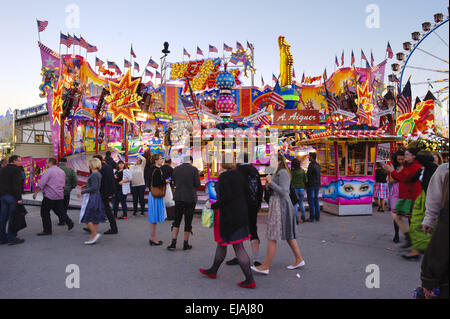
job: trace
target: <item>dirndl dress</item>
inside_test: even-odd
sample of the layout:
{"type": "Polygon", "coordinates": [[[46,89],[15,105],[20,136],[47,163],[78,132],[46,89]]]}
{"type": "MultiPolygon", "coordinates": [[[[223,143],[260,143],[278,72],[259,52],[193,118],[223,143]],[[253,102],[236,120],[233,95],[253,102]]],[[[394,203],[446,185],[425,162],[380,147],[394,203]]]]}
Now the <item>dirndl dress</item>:
{"type": "Polygon", "coordinates": [[[81,221],[81,223],[90,223],[97,224],[106,222],[106,217],[105,210],[101,197],[99,193],[90,193],[89,196],[89,201],[88,201],[84,215],[81,221]]]}
{"type": "Polygon", "coordinates": [[[149,192],[148,197],[148,219],[150,223],[159,223],[164,222],[165,219],[167,215],[166,214],[166,209],[164,201],[164,197],[160,198],[156,198],[151,195],[151,192],[149,192]]]}
{"type": "Polygon", "coordinates": [[[386,183],[380,183],[376,182],[374,188],[374,197],[377,198],[384,199],[388,198],[388,184],[386,183]]]}
{"type": "Polygon", "coordinates": [[[216,209],[214,212],[214,220],[213,224],[214,232],[214,238],[217,244],[221,246],[225,246],[240,243],[250,239],[251,237],[249,229],[247,225],[240,228],[234,232],[230,235],[226,237],[221,236],[220,229],[220,209],[216,209]]]}

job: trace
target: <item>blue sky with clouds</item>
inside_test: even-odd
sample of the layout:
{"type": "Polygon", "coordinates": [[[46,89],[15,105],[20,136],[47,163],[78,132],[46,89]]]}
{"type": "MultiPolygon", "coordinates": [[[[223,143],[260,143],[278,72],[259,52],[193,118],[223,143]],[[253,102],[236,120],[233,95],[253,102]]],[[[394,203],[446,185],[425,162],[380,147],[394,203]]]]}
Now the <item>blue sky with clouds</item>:
{"type": "MultiPolygon", "coordinates": [[[[362,48],[369,59],[372,48],[376,63],[383,60],[388,39],[395,53],[401,49],[402,43],[409,40],[411,32],[419,30],[422,22],[433,20],[434,13],[441,12],[447,15],[448,1],[440,0],[427,1],[419,0],[377,1],[355,0],[337,1],[319,0],[313,1],[291,0],[269,1],[262,0],[196,1],[118,1],[114,0],[66,1],[27,1],[18,0],[2,3],[0,14],[0,27],[3,45],[0,54],[0,115],[8,108],[19,109],[41,103],[38,88],[41,82],[40,71],[41,64],[36,23],[36,19],[50,21],[47,30],[41,34],[41,42],[58,52],[59,47],[59,32],[81,34],[90,43],[98,47],[97,56],[103,60],[115,61],[123,69],[123,58],[128,58],[131,42],[137,55],[137,61],[142,68],[151,56],[159,63],[163,41],[169,41],[171,52],[168,62],[182,61],[183,46],[195,57],[196,46],[200,47],[207,56],[209,43],[218,48],[221,56],[223,42],[234,47],[237,40],[245,45],[247,40],[255,45],[255,62],[257,70],[255,84],[260,85],[261,74],[266,83],[271,83],[272,73],[279,74],[279,55],[277,41],[278,35],[284,35],[291,46],[296,74],[299,78],[304,71],[307,76],[321,75],[326,66],[329,75],[334,71],[335,53],[340,60],[341,51],[345,50],[346,66],[350,60],[350,51],[354,50],[358,66],[362,48]],[[380,10],[380,28],[367,28],[365,21],[368,15],[365,7],[370,4],[376,4],[380,10]],[[69,14],[65,9],[71,4],[77,5],[80,11],[80,28],[70,28],[65,24],[69,14]]],[[[92,65],[96,54],[89,54],[89,60],[92,65]]],[[[448,39],[448,31],[442,35],[448,39]]]]}

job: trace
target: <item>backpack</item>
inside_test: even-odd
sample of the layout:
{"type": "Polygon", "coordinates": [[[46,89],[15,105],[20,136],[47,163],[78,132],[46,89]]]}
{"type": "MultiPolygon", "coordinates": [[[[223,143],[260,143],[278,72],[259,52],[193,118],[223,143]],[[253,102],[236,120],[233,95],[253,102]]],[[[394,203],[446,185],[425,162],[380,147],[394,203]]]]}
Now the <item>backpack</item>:
{"type": "Polygon", "coordinates": [[[292,204],[293,205],[295,206],[299,201],[294,187],[291,181],[290,186],[290,194],[289,194],[292,204]]]}

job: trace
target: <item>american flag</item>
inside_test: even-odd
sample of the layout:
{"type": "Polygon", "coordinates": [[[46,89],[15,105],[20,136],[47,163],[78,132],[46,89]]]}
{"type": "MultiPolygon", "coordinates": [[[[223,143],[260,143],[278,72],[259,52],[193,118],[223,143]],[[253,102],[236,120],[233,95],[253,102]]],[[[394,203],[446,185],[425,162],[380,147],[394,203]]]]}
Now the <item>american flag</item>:
{"type": "Polygon", "coordinates": [[[412,101],[411,86],[409,79],[408,81],[403,89],[402,93],[399,96],[397,102],[397,111],[402,114],[409,113],[411,112],[411,105],[412,101]]]}
{"type": "Polygon", "coordinates": [[[114,69],[115,69],[116,74],[121,75],[122,75],[122,72],[118,66],[114,63],[115,67],[114,69]]]}
{"type": "Polygon", "coordinates": [[[140,72],[140,67],[138,63],[136,62],[134,62],[134,69],[138,72],[140,72]]]}
{"type": "Polygon", "coordinates": [[[273,73],[272,78],[272,79],[275,83],[276,82],[279,80],[277,78],[273,73]]]}
{"type": "Polygon", "coordinates": [[[305,74],[303,73],[301,81],[301,83],[304,83],[305,79],[305,74]]]}
{"type": "Polygon", "coordinates": [[[368,115],[366,111],[364,109],[362,104],[359,104],[357,114],[359,116],[358,121],[358,123],[363,124],[370,124],[370,120],[368,115]]]}
{"type": "Polygon", "coordinates": [[[132,44],[131,46],[131,52],[130,50],[131,57],[132,55],[135,59],[136,57],[136,56],[133,49],[132,44]]]}
{"type": "Polygon", "coordinates": [[[61,33],[60,36],[60,44],[62,44],[69,48],[71,47],[72,43],[68,37],[68,36],[65,35],[61,33]]]}
{"type": "Polygon", "coordinates": [[[233,51],[232,47],[227,46],[224,42],[224,45],[223,50],[225,51],[232,52],[233,51]]]}
{"type": "Polygon", "coordinates": [[[124,68],[131,68],[131,62],[125,59],[124,60],[124,68]]]}
{"type": "Polygon", "coordinates": [[[389,40],[387,46],[387,50],[388,58],[391,59],[392,59],[394,55],[390,45],[389,40]]]}
{"type": "Polygon", "coordinates": [[[364,61],[368,61],[362,49],[361,50],[361,59],[366,60],[364,61]]]}
{"type": "Polygon", "coordinates": [[[233,56],[231,57],[229,62],[232,63],[236,65],[239,61],[235,56],[233,56]]]}
{"type": "Polygon", "coordinates": [[[253,44],[252,44],[247,41],[247,47],[252,50],[254,50],[254,48],[253,44]]]}
{"type": "Polygon", "coordinates": [[[80,46],[86,49],[86,51],[89,47],[89,43],[88,45],[87,41],[84,40],[82,36],[80,36],[80,46]]]}
{"type": "Polygon", "coordinates": [[[147,69],[145,69],[145,76],[149,76],[149,77],[153,78],[153,73],[147,69]]]}
{"type": "Polygon", "coordinates": [[[156,63],[156,62],[152,60],[152,59],[151,57],[147,65],[148,66],[152,67],[156,69],[160,66],[156,63]]]}
{"type": "Polygon", "coordinates": [[[280,108],[284,108],[284,101],[281,95],[281,89],[278,80],[277,81],[273,91],[271,95],[270,102],[271,104],[275,105],[275,108],[280,109],[280,108]]]}
{"type": "Polygon", "coordinates": [[[373,68],[374,64],[374,59],[372,49],[371,51],[371,65],[373,68]]]}
{"type": "Polygon", "coordinates": [[[366,68],[371,68],[371,67],[368,61],[366,61],[366,68]]]}
{"type": "Polygon", "coordinates": [[[191,56],[184,47],[183,49],[183,56],[188,56],[189,59],[191,56]]]}
{"type": "Polygon", "coordinates": [[[292,74],[293,78],[296,78],[295,71],[295,69],[293,69],[293,76],[292,74]]]}
{"type": "Polygon", "coordinates": [[[97,47],[92,45],[91,45],[88,43],[87,53],[94,53],[98,51],[97,47]]]}
{"type": "Polygon", "coordinates": [[[195,117],[197,115],[197,111],[193,103],[189,98],[181,96],[180,98],[185,109],[190,118],[193,117],[195,117]]]}
{"type": "Polygon", "coordinates": [[[96,57],[95,64],[95,66],[99,67],[103,65],[104,63],[103,61],[96,57]]]}
{"type": "Polygon", "coordinates": [[[157,71],[156,72],[156,78],[163,79],[161,74],[157,71]]]}
{"type": "Polygon", "coordinates": [[[38,32],[42,32],[46,29],[48,25],[48,21],[41,21],[37,20],[38,32]]]}
{"type": "Polygon", "coordinates": [[[258,122],[262,125],[270,125],[271,123],[271,122],[268,116],[266,115],[261,116],[257,117],[258,122]]]}
{"type": "Polygon", "coordinates": [[[197,53],[198,55],[202,55],[203,57],[203,53],[202,51],[198,46],[197,48],[197,53]]]}
{"type": "Polygon", "coordinates": [[[337,55],[335,55],[335,63],[337,67],[339,67],[339,63],[337,57],[337,55]]]}
{"type": "Polygon", "coordinates": [[[236,47],[239,51],[240,50],[244,51],[245,50],[243,46],[238,42],[236,42],[236,47]]]}
{"type": "Polygon", "coordinates": [[[341,66],[343,66],[344,62],[344,50],[342,51],[341,60],[341,66]]]}
{"type": "Polygon", "coordinates": [[[335,112],[339,110],[339,105],[336,99],[328,93],[328,90],[326,93],[326,98],[328,106],[328,110],[330,114],[331,113],[335,112]]]}
{"type": "Polygon", "coordinates": [[[355,59],[354,54],[352,49],[351,60],[351,65],[353,66],[355,62],[355,59]]]}
{"type": "Polygon", "coordinates": [[[107,61],[107,65],[108,69],[116,68],[114,67],[116,66],[115,62],[111,62],[107,61]]]}
{"type": "Polygon", "coordinates": [[[261,77],[262,87],[266,86],[265,85],[262,74],[261,77]]]}
{"type": "Polygon", "coordinates": [[[212,53],[213,52],[218,53],[218,50],[215,46],[209,45],[209,52],[212,53]]]}
{"type": "Polygon", "coordinates": [[[81,44],[81,42],[79,38],[74,35],[73,38],[73,44],[76,45],[80,46],[81,44]]]}
{"type": "Polygon", "coordinates": [[[326,67],[323,74],[323,77],[324,83],[327,79],[327,74],[326,67]]]}

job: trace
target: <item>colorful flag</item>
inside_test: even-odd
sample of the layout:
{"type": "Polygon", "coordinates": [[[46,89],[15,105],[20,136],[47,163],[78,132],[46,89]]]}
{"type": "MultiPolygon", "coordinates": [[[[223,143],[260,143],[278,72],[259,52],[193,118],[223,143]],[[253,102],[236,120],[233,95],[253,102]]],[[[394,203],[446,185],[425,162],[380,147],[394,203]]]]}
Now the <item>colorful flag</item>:
{"type": "Polygon", "coordinates": [[[409,79],[402,91],[402,92],[398,98],[397,103],[397,111],[401,114],[410,113],[411,111],[412,96],[411,95],[411,85],[409,79]]]}
{"type": "Polygon", "coordinates": [[[48,21],[41,21],[37,20],[38,32],[44,32],[48,25],[48,21]]]}
{"type": "Polygon", "coordinates": [[[81,44],[81,42],[79,38],[74,35],[72,38],[73,38],[73,44],[76,45],[80,46],[81,44]]]}
{"type": "Polygon", "coordinates": [[[156,78],[163,79],[161,74],[157,71],[156,72],[156,78]]]}
{"type": "Polygon", "coordinates": [[[82,36],[80,36],[80,46],[87,50],[89,47],[89,43],[88,45],[87,41],[84,40],[82,36]]]}
{"type": "Polygon", "coordinates": [[[151,57],[147,65],[148,66],[152,67],[156,69],[160,66],[156,63],[156,62],[152,60],[152,59],[151,57]]]}
{"type": "Polygon", "coordinates": [[[191,56],[184,47],[183,49],[184,50],[183,55],[184,56],[188,56],[189,59],[191,56]]]}
{"type": "Polygon", "coordinates": [[[244,51],[245,50],[243,46],[238,42],[236,42],[236,47],[239,51],[240,50],[244,51]]]}
{"type": "Polygon", "coordinates": [[[342,51],[341,60],[341,66],[345,65],[344,64],[344,50],[342,51]]]}
{"type": "Polygon", "coordinates": [[[131,62],[125,59],[124,60],[124,68],[131,68],[131,62]]]}
{"type": "Polygon", "coordinates": [[[301,81],[301,83],[304,83],[305,79],[305,74],[303,73],[301,81]]]}
{"type": "Polygon", "coordinates": [[[145,76],[148,76],[152,78],[153,77],[153,73],[147,69],[145,69],[145,76]]]}
{"type": "Polygon", "coordinates": [[[281,89],[278,81],[277,81],[271,95],[270,102],[271,104],[275,105],[275,108],[280,109],[280,108],[284,108],[284,101],[281,95],[281,89]]]}
{"type": "Polygon", "coordinates": [[[215,46],[209,45],[209,52],[212,53],[213,52],[218,53],[218,50],[215,46]]]}
{"type": "Polygon", "coordinates": [[[371,65],[373,68],[374,64],[374,59],[372,49],[371,51],[371,65]]]}
{"type": "Polygon", "coordinates": [[[273,73],[272,78],[272,79],[275,83],[276,82],[279,80],[277,78],[273,73]]]}
{"type": "Polygon", "coordinates": [[[116,74],[121,75],[122,75],[122,72],[118,66],[114,63],[115,67],[114,67],[116,74]]]}
{"type": "Polygon", "coordinates": [[[194,117],[197,115],[197,111],[192,101],[187,97],[181,96],[180,98],[185,109],[189,117],[194,117]]]}
{"type": "Polygon", "coordinates": [[[367,113],[364,109],[362,104],[359,104],[357,114],[359,116],[358,123],[361,124],[370,124],[370,119],[367,113]]]}
{"type": "Polygon", "coordinates": [[[198,46],[197,48],[197,53],[198,55],[202,55],[203,57],[203,53],[202,51],[198,46]]]}
{"type": "Polygon", "coordinates": [[[261,77],[261,79],[262,87],[266,86],[265,85],[262,74],[261,77]]]}
{"type": "Polygon", "coordinates": [[[64,45],[69,48],[71,47],[72,43],[68,37],[69,36],[63,35],[65,34],[60,33],[60,44],[64,45]]]}
{"type": "Polygon", "coordinates": [[[334,98],[336,97],[331,96],[327,90],[326,93],[326,98],[328,106],[328,110],[330,114],[335,112],[339,110],[339,106],[338,101],[334,98]]]}
{"type": "Polygon", "coordinates": [[[96,46],[91,45],[88,43],[87,53],[93,53],[98,52],[98,50],[96,46]]]}
{"type": "Polygon", "coordinates": [[[107,65],[108,69],[110,69],[115,68],[115,64],[116,66],[115,62],[111,62],[107,61],[107,65]]]}
{"type": "Polygon", "coordinates": [[[103,65],[104,63],[103,61],[96,57],[95,64],[95,66],[99,67],[103,65]]]}
{"type": "Polygon", "coordinates": [[[130,53],[133,58],[136,58],[136,56],[133,49],[132,45],[131,44],[131,49],[130,53]]]}
{"type": "Polygon", "coordinates": [[[138,63],[136,62],[134,62],[134,69],[138,72],[140,72],[140,67],[138,63]]]}
{"type": "Polygon", "coordinates": [[[214,66],[220,65],[222,61],[221,60],[220,58],[217,58],[212,61],[214,66]]]}
{"type": "Polygon", "coordinates": [[[339,67],[339,63],[337,57],[337,55],[335,55],[335,63],[337,67],[339,67]]]}
{"type": "Polygon", "coordinates": [[[353,66],[355,62],[355,59],[354,54],[352,49],[351,60],[351,65],[353,66]]]}
{"type": "Polygon", "coordinates": [[[394,55],[390,45],[389,40],[387,46],[387,50],[388,58],[391,59],[392,59],[394,55]]]}
{"type": "Polygon", "coordinates": [[[252,44],[247,41],[247,47],[252,50],[254,50],[254,46],[252,44]]]}
{"type": "Polygon", "coordinates": [[[368,61],[362,49],[361,50],[361,59],[367,61],[368,61]]]}
{"type": "Polygon", "coordinates": [[[258,122],[262,125],[270,125],[271,123],[269,117],[266,115],[261,116],[257,117],[258,122]]]}
{"type": "Polygon", "coordinates": [[[232,47],[227,46],[224,42],[224,46],[223,50],[225,51],[232,52],[233,51],[232,47]]]}
{"type": "Polygon", "coordinates": [[[235,56],[233,56],[231,57],[229,62],[232,63],[236,65],[239,61],[235,56]]]}

